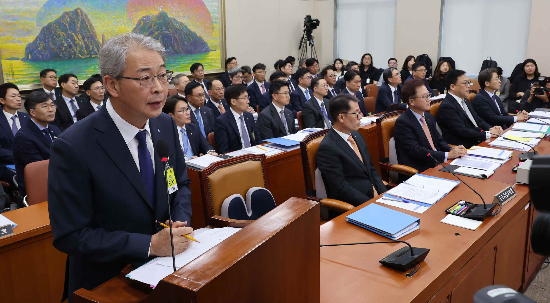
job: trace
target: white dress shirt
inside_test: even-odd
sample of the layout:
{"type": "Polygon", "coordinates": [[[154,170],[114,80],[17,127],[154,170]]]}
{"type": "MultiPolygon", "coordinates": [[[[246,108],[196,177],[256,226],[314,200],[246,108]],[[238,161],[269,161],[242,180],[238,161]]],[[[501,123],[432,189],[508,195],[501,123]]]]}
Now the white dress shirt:
{"type": "MultiPolygon", "coordinates": [[[[12,129],[13,122],[12,118],[14,115],[3,110],[3,112],[8,122],[10,129],[12,129]]],[[[22,128],[21,127],[19,116],[17,112],[16,113],[15,115],[16,119],[15,118],[16,125],[18,130],[22,128]]]]}
{"type": "MultiPolygon", "coordinates": [[[[240,116],[242,116],[242,114],[240,115],[233,110],[233,108],[230,108],[231,111],[233,115],[237,125],[239,133],[239,137],[241,141],[241,148],[245,148],[244,143],[242,136],[242,132],[241,125],[240,116]]],[[[248,137],[248,130],[246,129],[245,132],[245,133],[248,137]]],[[[252,147],[252,142],[249,136],[249,141],[251,144],[252,147]]],[[[246,120],[244,123],[246,128],[246,126],[246,120]]],[[[244,120],[244,117],[243,118],[244,120]]]]}
{"type": "Polygon", "coordinates": [[[107,101],[106,105],[107,111],[110,116],[113,120],[118,129],[122,136],[128,148],[137,167],[138,171],[140,171],[139,159],[138,154],[138,147],[139,143],[136,136],[139,131],[146,130],[146,137],[147,147],[149,151],[151,158],[153,166],[153,170],[155,170],[154,150],[149,123],[148,119],[143,129],[139,129],[129,123],[119,116],[117,112],[114,109],[111,103],[107,101]]]}
{"type": "Polygon", "coordinates": [[[79,106],[77,100],[76,102],[76,97],[74,97],[71,99],[63,95],[62,96],[63,98],[66,103],[69,110],[73,119],[73,120],[75,124],[78,120],[76,116],[76,112],[73,111],[70,100],[74,100],[74,103],[77,109],[79,109],[79,106]]]}
{"type": "Polygon", "coordinates": [[[90,103],[91,105],[94,109],[94,111],[98,111],[98,106],[99,106],[103,103],[97,104],[95,103],[90,100],[90,103]]]}
{"type": "MultiPolygon", "coordinates": [[[[420,125],[421,129],[422,128],[422,124],[420,120],[420,119],[425,116],[424,115],[420,115],[414,111],[412,109],[411,111],[420,125]]],[[[443,162],[446,162],[448,158],[448,152],[445,152],[445,158],[443,162]]],[[[434,148],[435,146],[435,142],[433,142],[434,144],[434,148]]]]}
{"type": "Polygon", "coordinates": [[[264,89],[266,93],[267,91],[267,90],[264,83],[261,83],[257,81],[255,81],[258,86],[261,93],[262,93],[262,85],[264,85],[264,89]]]}
{"type": "MultiPolygon", "coordinates": [[[[449,94],[454,97],[454,98],[461,108],[466,112],[466,111],[462,105],[462,101],[464,100],[455,95],[449,92],[447,93],[449,94]]],[[[490,131],[485,131],[486,135],[486,140],[488,140],[491,136],[491,135],[490,131]]],[[[464,102],[466,102],[465,100],[464,102]]]]}
{"type": "Polygon", "coordinates": [[[55,100],[56,96],[54,90],[50,91],[46,90],[48,89],[43,88],[43,90],[49,95],[47,96],[51,96],[51,93],[53,93],[53,97],[52,101],[55,101],[56,99],[55,100]]]}
{"type": "Polygon", "coordinates": [[[332,128],[342,137],[342,140],[343,138],[352,150],[353,150],[353,147],[350,141],[348,141],[348,138],[352,135],[350,134],[346,134],[337,130],[336,128],[332,128]]]}

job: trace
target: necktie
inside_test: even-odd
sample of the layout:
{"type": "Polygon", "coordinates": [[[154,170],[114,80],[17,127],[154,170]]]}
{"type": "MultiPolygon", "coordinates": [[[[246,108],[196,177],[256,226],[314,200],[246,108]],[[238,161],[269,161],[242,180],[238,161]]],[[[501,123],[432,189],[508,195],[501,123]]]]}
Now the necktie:
{"type": "Polygon", "coordinates": [[[351,145],[354,151],[357,155],[359,159],[363,162],[363,159],[361,155],[357,145],[355,141],[351,135],[348,137],[348,141],[352,144],[351,145]]]}
{"type": "Polygon", "coordinates": [[[305,95],[307,100],[311,99],[310,98],[309,93],[307,88],[305,91],[304,89],[304,93],[305,95]]]}
{"type": "Polygon", "coordinates": [[[144,130],[140,131],[136,134],[136,138],[138,141],[138,156],[140,169],[140,173],[144,183],[146,191],[149,195],[150,199],[154,206],[155,202],[154,196],[155,194],[154,174],[153,165],[150,153],[147,147],[146,136],[147,132],[144,130]]]}
{"type": "Polygon", "coordinates": [[[184,143],[183,150],[185,157],[186,155],[186,160],[188,160],[192,158],[193,156],[192,150],[190,146],[189,145],[188,137],[185,129],[181,128],[181,134],[183,145],[184,143]]]}
{"type": "Polygon", "coordinates": [[[333,96],[336,96],[336,94],[333,88],[331,88],[330,91],[333,96]]]}
{"type": "Polygon", "coordinates": [[[15,136],[18,130],[17,126],[16,121],[17,116],[15,115],[14,115],[11,117],[12,121],[12,131],[14,136],[15,136]]]}
{"type": "Polygon", "coordinates": [[[496,100],[496,95],[494,95],[493,94],[492,99],[496,106],[498,110],[498,114],[501,115],[502,115],[501,110],[496,100]]]}
{"type": "Polygon", "coordinates": [[[46,137],[49,142],[51,143],[52,141],[52,139],[48,128],[43,129],[42,131],[46,137]]]}
{"type": "Polygon", "coordinates": [[[97,106],[97,111],[99,111],[100,110],[102,106],[100,105],[97,106]]]}
{"type": "Polygon", "coordinates": [[[50,99],[53,101],[55,101],[55,94],[52,92],[50,92],[50,99]]]}
{"type": "Polygon", "coordinates": [[[333,126],[332,125],[326,111],[324,102],[321,102],[321,106],[320,106],[323,113],[323,119],[325,124],[325,128],[328,129],[329,129],[333,126]]]}
{"type": "Polygon", "coordinates": [[[204,137],[207,138],[207,137],[205,133],[203,122],[200,113],[200,109],[197,108],[195,111],[195,115],[199,125],[200,130],[204,137]]]}
{"type": "Polygon", "coordinates": [[[463,98],[461,104],[466,114],[472,123],[473,123],[475,127],[479,127],[478,126],[474,118],[469,110],[468,106],[466,104],[464,99],[463,98]]]}
{"type": "Polygon", "coordinates": [[[261,85],[261,93],[264,94],[265,92],[265,86],[263,82],[261,85]]]}
{"type": "Polygon", "coordinates": [[[76,123],[76,113],[78,110],[78,108],[75,103],[77,102],[73,99],[71,99],[70,102],[71,108],[73,112],[72,115],[73,113],[73,121],[74,119],[76,123]]]}
{"type": "Polygon", "coordinates": [[[285,131],[287,136],[289,133],[288,127],[284,112],[284,110],[283,108],[280,112],[280,117],[284,125],[285,131]]]}
{"type": "Polygon", "coordinates": [[[248,134],[247,129],[244,122],[244,117],[242,114],[239,119],[240,120],[241,130],[241,135],[245,149],[246,148],[251,146],[248,134]]]}
{"type": "Polygon", "coordinates": [[[224,108],[222,103],[220,101],[220,105],[219,103],[218,107],[219,110],[222,114],[225,113],[225,108],[224,108]]]}
{"type": "Polygon", "coordinates": [[[397,89],[396,89],[393,94],[394,102],[392,103],[396,104],[394,103],[399,103],[398,95],[397,93],[397,89]]]}
{"type": "Polygon", "coordinates": [[[429,142],[432,149],[433,150],[435,151],[436,150],[434,146],[431,134],[429,129],[425,121],[425,118],[422,116],[420,119],[421,125],[425,135],[427,138],[429,142]]]}

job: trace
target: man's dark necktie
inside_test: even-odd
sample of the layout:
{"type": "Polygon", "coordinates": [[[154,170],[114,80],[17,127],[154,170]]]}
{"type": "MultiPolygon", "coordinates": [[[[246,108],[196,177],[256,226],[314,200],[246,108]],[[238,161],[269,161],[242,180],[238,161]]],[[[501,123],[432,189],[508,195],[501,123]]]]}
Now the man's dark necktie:
{"type": "Polygon", "coordinates": [[[51,136],[48,128],[46,128],[41,131],[43,132],[47,139],[50,143],[52,142],[52,138],[51,136]]]}
{"type": "Polygon", "coordinates": [[[141,176],[143,180],[146,190],[150,197],[152,203],[154,206],[156,202],[155,199],[154,172],[152,160],[151,156],[147,147],[146,136],[147,132],[145,130],[137,132],[136,138],[138,141],[138,156],[141,176]]]}

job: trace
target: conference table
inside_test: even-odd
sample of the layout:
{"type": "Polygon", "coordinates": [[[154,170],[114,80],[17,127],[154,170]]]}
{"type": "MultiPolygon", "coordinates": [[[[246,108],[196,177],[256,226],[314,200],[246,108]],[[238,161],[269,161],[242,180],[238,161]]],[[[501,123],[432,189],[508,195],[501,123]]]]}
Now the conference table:
{"type": "MultiPolygon", "coordinates": [[[[515,185],[516,197],[503,206],[499,214],[486,220],[474,231],[439,222],[446,216],[445,210],[461,199],[481,205],[481,199],[465,185],[461,183],[446,196],[422,214],[382,204],[386,207],[420,218],[420,229],[400,239],[408,242],[414,247],[430,248],[430,252],[416,274],[410,278],[401,272],[382,266],[378,261],[393,252],[401,248],[403,244],[385,244],[327,247],[321,248],[321,302],[473,302],[473,294],[483,287],[494,284],[502,284],[518,290],[525,290],[545,257],[533,253],[530,246],[530,231],[536,212],[530,203],[529,188],[525,185],[515,185]]],[[[385,241],[389,240],[345,221],[346,216],[376,201],[380,195],[358,207],[322,225],[320,235],[322,244],[328,244],[385,241]]],[[[516,182],[512,169],[519,161],[519,151],[514,151],[511,159],[496,170],[494,175],[484,180],[459,176],[480,193],[487,203],[491,203],[495,194],[516,182]]],[[[455,179],[450,173],[440,171],[441,165],[421,173],[430,176],[455,179]]],[[[539,154],[550,154],[550,140],[544,139],[535,147],[539,154]]],[[[486,141],[479,145],[489,147],[486,141]]]]}

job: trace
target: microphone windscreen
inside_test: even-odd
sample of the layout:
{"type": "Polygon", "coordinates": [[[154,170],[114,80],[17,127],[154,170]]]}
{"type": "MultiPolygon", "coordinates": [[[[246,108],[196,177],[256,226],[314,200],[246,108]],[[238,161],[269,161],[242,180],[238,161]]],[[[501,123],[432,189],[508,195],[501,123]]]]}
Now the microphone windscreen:
{"type": "Polygon", "coordinates": [[[169,156],[169,146],[167,142],[165,140],[161,139],[157,141],[157,145],[156,147],[158,156],[161,158],[168,158],[169,156]]]}

